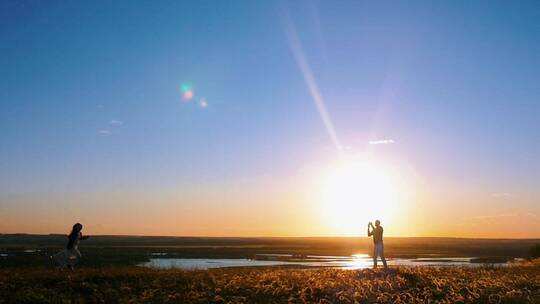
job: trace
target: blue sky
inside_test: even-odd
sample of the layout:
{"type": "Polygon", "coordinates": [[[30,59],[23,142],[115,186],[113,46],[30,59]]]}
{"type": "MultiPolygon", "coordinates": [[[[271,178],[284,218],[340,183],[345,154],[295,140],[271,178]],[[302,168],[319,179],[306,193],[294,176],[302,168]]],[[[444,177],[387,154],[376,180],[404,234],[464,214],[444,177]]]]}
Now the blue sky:
{"type": "MultiPolygon", "coordinates": [[[[293,176],[307,164],[321,162],[337,157],[337,153],[312,99],[287,38],[287,17],[291,20],[342,145],[350,147],[350,153],[367,149],[369,140],[392,139],[394,144],[371,147],[385,161],[406,164],[431,183],[425,187],[457,192],[467,188],[478,196],[505,193],[511,198],[489,214],[506,214],[510,204],[514,213],[532,212],[531,222],[538,222],[539,207],[540,103],[540,5],[534,1],[507,2],[499,1],[406,1],[399,2],[331,1],[123,1],[105,2],[61,1],[51,2],[17,1],[0,3],[0,129],[0,203],[4,216],[22,214],[21,210],[39,205],[41,200],[63,197],[76,206],[79,198],[98,192],[104,197],[121,189],[138,193],[160,189],[171,192],[195,184],[208,185],[208,192],[218,184],[264,176],[279,180],[293,176]],[[187,82],[193,86],[195,95],[191,102],[182,101],[180,85],[187,82]],[[209,102],[207,109],[196,105],[202,97],[209,102]]],[[[22,219],[2,228],[7,231],[39,231],[22,223],[22,219]]],[[[47,213],[63,208],[53,203],[47,213]]],[[[534,226],[533,236],[540,236],[540,227],[534,226]]],[[[65,217],[81,218],[76,210],[65,217]]],[[[489,201],[483,201],[483,209],[492,209],[489,201]]],[[[50,230],[59,229],[53,223],[46,222],[50,230]]],[[[146,233],[133,228],[127,233],[146,233]]],[[[249,204],[266,204],[256,199],[249,204]]],[[[179,204],[193,204],[184,199],[179,204]]],[[[435,197],[430,204],[439,204],[435,197]]]]}

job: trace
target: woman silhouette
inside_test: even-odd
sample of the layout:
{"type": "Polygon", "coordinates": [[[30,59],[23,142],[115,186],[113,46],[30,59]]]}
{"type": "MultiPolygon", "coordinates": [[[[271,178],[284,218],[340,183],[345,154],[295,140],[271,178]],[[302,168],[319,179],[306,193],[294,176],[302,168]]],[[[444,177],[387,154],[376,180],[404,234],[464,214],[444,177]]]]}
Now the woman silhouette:
{"type": "Polygon", "coordinates": [[[62,270],[65,266],[69,266],[73,270],[76,263],[82,256],[78,249],[78,245],[80,240],[84,240],[88,238],[88,236],[83,236],[81,231],[83,227],[83,225],[79,223],[74,224],[71,232],[68,236],[68,242],[65,249],[51,257],[62,270]]]}

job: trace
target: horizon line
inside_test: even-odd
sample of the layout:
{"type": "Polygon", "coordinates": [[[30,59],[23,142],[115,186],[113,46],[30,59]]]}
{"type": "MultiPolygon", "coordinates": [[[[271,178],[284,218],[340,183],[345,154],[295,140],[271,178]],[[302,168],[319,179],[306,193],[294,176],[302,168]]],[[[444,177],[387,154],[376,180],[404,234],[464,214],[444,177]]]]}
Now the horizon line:
{"type": "MultiPolygon", "coordinates": [[[[198,238],[231,239],[307,239],[325,238],[327,239],[334,238],[360,238],[371,239],[367,236],[200,236],[178,235],[152,235],[130,234],[87,234],[88,236],[99,237],[134,237],[177,238],[198,238]]],[[[429,238],[434,239],[457,239],[480,240],[540,240],[540,237],[518,237],[514,238],[508,237],[493,238],[487,237],[482,237],[438,236],[385,236],[384,239],[409,239],[414,238],[419,239],[423,238],[425,239],[429,238]]],[[[0,236],[12,236],[21,235],[32,236],[62,236],[68,234],[58,233],[50,233],[46,234],[32,233],[0,233],[0,236]]]]}

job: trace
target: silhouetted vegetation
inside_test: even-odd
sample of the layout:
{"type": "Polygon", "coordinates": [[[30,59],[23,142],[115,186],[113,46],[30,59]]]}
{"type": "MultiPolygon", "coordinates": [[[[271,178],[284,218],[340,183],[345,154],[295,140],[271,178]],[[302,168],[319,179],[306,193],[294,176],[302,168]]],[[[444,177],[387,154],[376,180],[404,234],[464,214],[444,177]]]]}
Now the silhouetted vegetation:
{"type": "Polygon", "coordinates": [[[392,269],[387,272],[369,269],[356,271],[332,269],[234,268],[203,271],[156,270],[134,267],[81,268],[74,271],[61,272],[50,269],[14,268],[0,269],[0,303],[283,303],[481,303],[540,303],[540,267],[537,265],[481,268],[462,268],[452,267],[434,268],[424,267],[392,269]]]}

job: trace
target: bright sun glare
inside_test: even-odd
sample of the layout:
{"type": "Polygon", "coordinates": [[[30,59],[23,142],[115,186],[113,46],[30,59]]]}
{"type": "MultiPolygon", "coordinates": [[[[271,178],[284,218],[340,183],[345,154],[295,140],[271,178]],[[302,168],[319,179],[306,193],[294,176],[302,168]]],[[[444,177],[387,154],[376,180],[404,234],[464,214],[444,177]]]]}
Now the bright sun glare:
{"type": "Polygon", "coordinates": [[[329,175],[324,179],[321,187],[320,200],[321,211],[328,225],[334,233],[342,235],[350,235],[363,233],[369,221],[380,219],[384,223],[390,221],[403,206],[405,198],[402,181],[398,177],[394,170],[373,162],[346,162],[338,165],[331,169],[329,175]]]}

